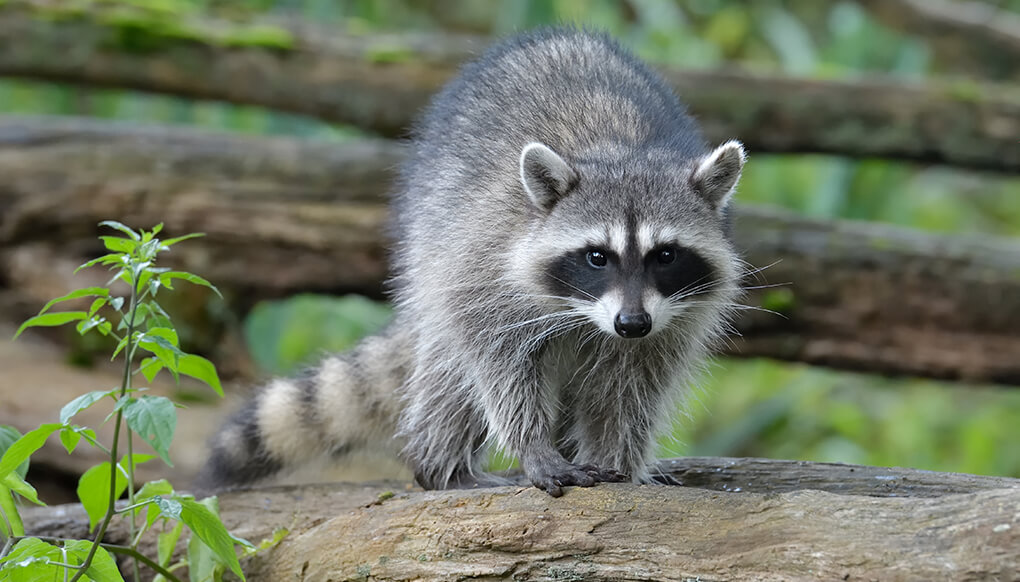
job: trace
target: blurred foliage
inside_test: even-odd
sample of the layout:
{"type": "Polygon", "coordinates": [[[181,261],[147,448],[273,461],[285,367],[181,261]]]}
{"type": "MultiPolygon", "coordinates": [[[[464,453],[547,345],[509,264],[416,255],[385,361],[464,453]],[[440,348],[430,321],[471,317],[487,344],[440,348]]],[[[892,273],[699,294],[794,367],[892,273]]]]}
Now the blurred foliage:
{"type": "Polygon", "coordinates": [[[283,301],[268,301],[257,304],[244,323],[244,335],[253,357],[264,373],[277,375],[290,373],[303,366],[313,365],[323,353],[343,351],[350,348],[362,337],[380,330],[390,320],[391,310],[388,305],[354,295],[339,298],[307,294],[293,297],[283,301]]]}
{"type": "MultiPolygon", "coordinates": [[[[925,40],[881,26],[853,1],[772,0],[412,0],[158,0],[168,14],[205,12],[224,18],[269,17],[300,18],[353,33],[445,30],[479,35],[504,35],[538,25],[565,22],[606,29],[651,62],[684,68],[735,67],[827,78],[882,74],[920,81],[938,74],[967,75],[934,58],[925,40]]],[[[669,454],[748,455],[902,466],[1020,476],[1020,391],[849,374],[771,362],[726,360],[716,367],[662,452],[669,454]]],[[[927,230],[1020,236],[1020,182],[1018,178],[875,160],[857,160],[828,156],[754,156],[753,152],[738,194],[740,201],[785,207],[814,217],[883,221],[927,230]]],[[[29,81],[0,80],[0,111],[7,113],[64,114],[190,125],[249,133],[281,134],[320,139],[348,139],[361,131],[256,108],[110,90],[71,88],[29,81]]],[[[244,326],[253,354],[266,373],[282,373],[313,361],[322,350],[342,350],[386,320],[389,310],[361,299],[302,296],[289,301],[260,304],[244,326]]],[[[1007,10],[1020,10],[1020,0],[985,0],[1007,10]]]]}
{"type": "Polygon", "coordinates": [[[660,442],[661,455],[749,456],[893,466],[1020,477],[1020,410],[1020,391],[1003,387],[977,386],[917,379],[893,379],[770,361],[722,359],[698,384],[670,436],[660,442]]]}

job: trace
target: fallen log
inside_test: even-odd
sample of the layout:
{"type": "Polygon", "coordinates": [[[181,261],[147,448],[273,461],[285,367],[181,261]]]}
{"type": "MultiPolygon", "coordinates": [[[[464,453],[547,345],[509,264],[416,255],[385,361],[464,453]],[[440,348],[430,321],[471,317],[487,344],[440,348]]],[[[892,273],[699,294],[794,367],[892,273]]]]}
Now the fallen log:
{"type": "MultiPolygon", "coordinates": [[[[682,481],[695,474],[716,476],[702,488],[605,484],[590,489],[570,488],[564,497],[556,500],[533,488],[508,487],[467,491],[421,492],[402,484],[329,484],[248,489],[220,494],[221,516],[234,533],[255,541],[269,537],[275,528],[286,527],[291,531],[276,548],[244,564],[250,580],[447,580],[452,579],[581,580],[964,580],[1013,579],[1020,568],[1020,523],[1015,510],[1020,502],[1020,480],[884,468],[751,459],[690,458],[663,462],[663,468],[682,481]],[[888,483],[927,483],[918,496],[910,489],[889,490],[888,483]]],[[[88,521],[78,505],[29,509],[25,523],[31,534],[57,537],[83,534],[88,521]]],[[[107,538],[115,543],[128,537],[124,524],[115,524],[107,538]]]]}
{"type": "MultiPolygon", "coordinates": [[[[112,218],[145,227],[163,221],[169,234],[203,231],[209,236],[176,248],[170,255],[175,264],[201,274],[232,293],[241,312],[260,299],[302,292],[379,294],[385,274],[385,198],[393,170],[404,154],[401,145],[377,139],[333,144],[276,138],[253,138],[169,128],[140,127],[70,119],[58,120],[0,118],[0,278],[8,289],[0,298],[12,317],[21,317],[61,291],[38,297],[17,294],[52,274],[52,264],[65,264],[69,270],[102,250],[96,238],[98,221],[112,218]]],[[[738,206],[735,215],[735,241],[753,266],[768,267],[747,285],[784,284],[751,291],[745,303],[778,312],[742,311],[736,326],[742,335],[728,346],[727,353],[802,361],[856,370],[1020,384],[1020,242],[986,237],[933,235],[879,224],[804,219],[785,212],[738,206]]]]}
{"type": "MultiPolygon", "coordinates": [[[[181,8],[171,14],[164,8],[102,4],[83,11],[73,2],[57,0],[40,5],[22,0],[0,3],[0,75],[101,87],[125,88],[262,106],[356,125],[386,136],[402,136],[433,94],[449,79],[459,64],[478,54],[489,40],[451,35],[351,35],[334,29],[320,30],[307,23],[227,22],[181,8]]],[[[800,79],[734,71],[662,71],[703,124],[709,139],[716,142],[737,137],[753,152],[816,152],[862,157],[885,157],[1005,171],[1020,170],[1020,101],[1014,89],[970,82],[914,84],[879,79],[846,81],[800,79]]]]}

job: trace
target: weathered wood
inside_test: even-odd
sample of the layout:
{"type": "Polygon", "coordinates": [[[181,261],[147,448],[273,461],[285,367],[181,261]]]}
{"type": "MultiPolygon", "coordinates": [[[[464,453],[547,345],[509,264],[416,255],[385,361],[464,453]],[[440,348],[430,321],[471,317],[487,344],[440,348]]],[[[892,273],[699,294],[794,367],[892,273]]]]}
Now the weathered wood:
{"type": "MultiPolygon", "coordinates": [[[[145,128],[83,121],[0,118],[0,246],[0,277],[12,289],[29,289],[55,259],[77,264],[101,251],[95,238],[97,222],[113,217],[138,226],[164,221],[169,233],[206,232],[208,237],[174,249],[171,259],[245,298],[241,309],[259,299],[304,291],[378,293],[385,273],[385,192],[404,149],[387,141],[356,141],[339,144],[231,136],[166,128],[145,128]]],[[[1019,384],[1020,372],[1020,241],[979,237],[931,235],[879,224],[803,219],[784,212],[738,206],[734,230],[737,243],[753,266],[773,265],[747,284],[790,284],[751,292],[746,302],[782,313],[742,312],[736,326],[743,335],[728,346],[728,353],[803,361],[852,369],[1019,384]]],[[[5,303],[18,318],[53,296],[10,298],[5,303]]]]}
{"type": "Polygon", "coordinates": [[[956,70],[964,70],[971,74],[976,71],[986,76],[1016,80],[1020,75],[1020,15],[986,1],[957,2],[942,0],[857,0],[881,21],[892,27],[922,36],[939,56],[939,65],[944,67],[947,62],[956,70]]]}
{"type": "MultiPolygon", "coordinates": [[[[76,10],[73,3],[58,0],[32,7],[22,0],[10,0],[0,6],[0,75],[100,86],[112,86],[263,106],[356,125],[390,136],[403,135],[430,98],[462,62],[478,54],[487,40],[449,35],[351,35],[335,30],[318,30],[307,23],[260,25],[228,23],[191,13],[171,14],[134,8],[76,10]]],[[[754,152],[815,152],[884,157],[1011,171],[1020,170],[1020,98],[1015,89],[963,82],[912,84],[883,80],[828,81],[786,78],[745,72],[681,71],[663,71],[703,124],[710,139],[717,142],[737,137],[754,152]]]]}
{"type": "MultiPolygon", "coordinates": [[[[1018,570],[1020,480],[841,465],[814,466],[797,462],[705,458],[679,460],[677,477],[713,473],[726,483],[759,483],[739,492],[663,486],[601,485],[590,489],[572,488],[558,500],[535,489],[510,487],[469,491],[425,492],[409,490],[402,484],[275,487],[225,493],[220,496],[221,513],[229,528],[252,540],[267,538],[275,527],[287,527],[291,532],[276,549],[245,564],[250,580],[444,580],[468,578],[534,580],[820,580],[1014,580],[1018,570]],[[938,496],[901,491],[902,497],[890,497],[886,484],[894,479],[908,480],[919,475],[944,491],[938,496]],[[819,491],[816,486],[842,487],[841,481],[859,482],[852,494],[819,491]],[[766,465],[772,477],[760,473],[766,465]]],[[[62,536],[83,534],[86,521],[79,506],[30,509],[25,524],[36,535],[62,536]]],[[[110,534],[113,541],[127,537],[122,524],[110,534]]]]}

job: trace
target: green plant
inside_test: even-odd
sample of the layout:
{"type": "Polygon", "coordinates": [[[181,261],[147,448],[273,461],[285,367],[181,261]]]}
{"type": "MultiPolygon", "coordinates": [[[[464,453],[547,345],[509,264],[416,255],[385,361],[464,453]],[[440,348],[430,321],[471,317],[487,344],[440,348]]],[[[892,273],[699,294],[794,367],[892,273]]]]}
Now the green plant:
{"type": "Polygon", "coordinates": [[[11,427],[0,427],[0,535],[4,541],[0,561],[0,581],[41,580],[123,580],[111,553],[130,556],[135,579],[140,579],[140,563],[156,571],[156,580],[179,580],[172,572],[188,564],[191,580],[220,580],[227,569],[243,579],[235,545],[250,553],[257,550],[252,544],[229,533],[218,516],[215,497],[198,501],[192,496],[177,493],[167,480],[153,481],[135,489],[135,466],[158,457],[171,466],[168,450],[176,427],[176,404],[168,398],[143,394],[146,388],[132,385],[139,373],[150,382],[164,368],[178,380],[180,373],[198,379],[223,394],[214,365],[203,357],[182,352],[172,320],[157,301],[158,294],[180,280],[218,290],[206,280],[190,273],[155,267],[157,256],[183,240],[202,235],[194,234],[163,240],[156,238],[163,225],[137,232],[119,222],[107,221],[100,224],[117,230],[124,236],[100,236],[110,253],[85,263],[76,270],[103,265],[114,273],[106,287],[85,287],[51,301],[18,329],[15,338],[30,326],[57,326],[74,322],[80,334],[96,332],[119,340],[111,359],[121,356],[124,362],[122,384],[114,389],[93,391],[75,398],[61,409],[58,422],[45,424],[21,436],[11,427]],[[25,481],[30,456],[55,433],[70,455],[82,441],[104,452],[109,460],[87,470],[80,478],[77,491],[95,535],[91,540],[49,539],[27,536],[17,510],[14,494],[41,505],[34,488],[25,481]],[[111,401],[112,442],[108,447],[98,441],[94,429],[71,423],[73,416],[99,402],[111,401]],[[102,543],[109,524],[118,515],[127,520],[132,542],[125,547],[102,543]],[[158,535],[158,555],[154,561],[137,550],[143,535],[158,524],[163,529],[158,535]],[[53,312],[49,309],[60,302],[93,298],[88,310],[53,312]],[[185,527],[191,532],[186,559],[172,565],[170,561],[185,527]],[[134,436],[151,446],[157,455],[134,453],[134,436]],[[127,491],[126,504],[115,503],[127,491]]]}

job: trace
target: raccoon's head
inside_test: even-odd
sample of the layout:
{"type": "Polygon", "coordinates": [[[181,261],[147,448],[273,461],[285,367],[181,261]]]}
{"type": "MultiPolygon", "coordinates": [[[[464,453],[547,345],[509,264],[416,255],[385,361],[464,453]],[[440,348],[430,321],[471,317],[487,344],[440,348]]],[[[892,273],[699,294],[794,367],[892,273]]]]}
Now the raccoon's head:
{"type": "Polygon", "coordinates": [[[745,157],[741,143],[732,140],[693,160],[667,160],[668,152],[643,152],[642,156],[608,164],[603,157],[579,158],[569,163],[545,144],[529,143],[520,154],[520,180],[537,219],[533,221],[529,238],[514,249],[512,259],[516,272],[525,276],[532,286],[542,286],[542,296],[561,311],[578,316],[571,321],[589,321],[608,334],[629,339],[653,335],[686,318],[719,315],[737,298],[739,261],[727,238],[725,211],[741,173],[745,157]]]}

